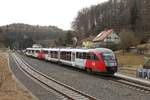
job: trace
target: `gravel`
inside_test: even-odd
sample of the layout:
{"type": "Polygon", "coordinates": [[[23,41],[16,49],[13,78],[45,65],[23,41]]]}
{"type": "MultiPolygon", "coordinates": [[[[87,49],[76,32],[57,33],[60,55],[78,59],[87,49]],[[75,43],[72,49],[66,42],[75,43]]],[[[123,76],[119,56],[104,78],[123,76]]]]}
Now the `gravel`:
{"type": "Polygon", "coordinates": [[[27,76],[19,69],[11,56],[9,57],[10,61],[10,66],[12,71],[17,79],[30,91],[31,91],[32,94],[36,96],[39,100],[62,100],[60,98],[52,93],[50,92],[52,91],[49,91],[44,88],[40,85],[38,84],[27,76]]]}
{"type": "Polygon", "coordinates": [[[26,61],[36,69],[49,76],[55,79],[73,87],[77,89],[95,97],[101,100],[139,100],[148,100],[150,97],[150,95],[143,92],[138,91],[128,88],[125,86],[119,83],[112,81],[112,78],[98,75],[90,75],[88,74],[84,71],[68,66],[64,66],[48,62],[31,58],[23,56],[22,56],[25,61],[26,61]]]}

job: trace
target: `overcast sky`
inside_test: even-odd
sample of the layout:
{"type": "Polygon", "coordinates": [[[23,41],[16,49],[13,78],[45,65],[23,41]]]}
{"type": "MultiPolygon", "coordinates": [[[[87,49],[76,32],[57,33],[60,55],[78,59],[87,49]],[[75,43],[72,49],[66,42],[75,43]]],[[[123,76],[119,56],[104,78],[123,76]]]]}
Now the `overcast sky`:
{"type": "Polygon", "coordinates": [[[81,9],[85,7],[90,7],[91,5],[95,5],[102,2],[106,1],[108,0],[0,0],[0,26],[9,24],[14,23],[24,23],[34,25],[54,25],[58,27],[66,30],[70,29],[71,25],[71,23],[77,15],[77,12],[81,9]]]}

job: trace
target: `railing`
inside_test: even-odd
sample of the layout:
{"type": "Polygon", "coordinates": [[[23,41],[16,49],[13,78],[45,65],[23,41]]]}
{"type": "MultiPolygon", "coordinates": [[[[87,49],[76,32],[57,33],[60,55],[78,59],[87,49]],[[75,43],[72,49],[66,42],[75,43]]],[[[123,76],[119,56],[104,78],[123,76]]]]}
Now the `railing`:
{"type": "Polygon", "coordinates": [[[137,71],[137,77],[143,78],[146,79],[150,79],[150,69],[139,68],[137,71]]]}

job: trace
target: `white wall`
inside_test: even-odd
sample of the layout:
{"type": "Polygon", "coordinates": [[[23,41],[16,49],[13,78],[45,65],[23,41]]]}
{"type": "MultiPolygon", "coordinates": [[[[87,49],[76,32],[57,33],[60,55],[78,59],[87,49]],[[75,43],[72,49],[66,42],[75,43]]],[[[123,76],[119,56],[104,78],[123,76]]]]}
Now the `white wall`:
{"type": "Polygon", "coordinates": [[[120,43],[120,37],[114,32],[113,32],[107,36],[104,40],[104,42],[113,42],[117,44],[120,43]]]}

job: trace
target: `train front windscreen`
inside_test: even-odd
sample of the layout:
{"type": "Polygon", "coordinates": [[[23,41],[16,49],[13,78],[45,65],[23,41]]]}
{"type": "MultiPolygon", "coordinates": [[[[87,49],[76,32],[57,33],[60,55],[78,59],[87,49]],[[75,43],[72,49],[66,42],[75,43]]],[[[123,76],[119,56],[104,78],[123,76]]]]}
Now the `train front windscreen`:
{"type": "Polygon", "coordinates": [[[102,57],[103,57],[105,64],[107,67],[117,67],[117,62],[116,58],[114,54],[110,52],[104,52],[103,54],[102,52],[102,57]]]}

